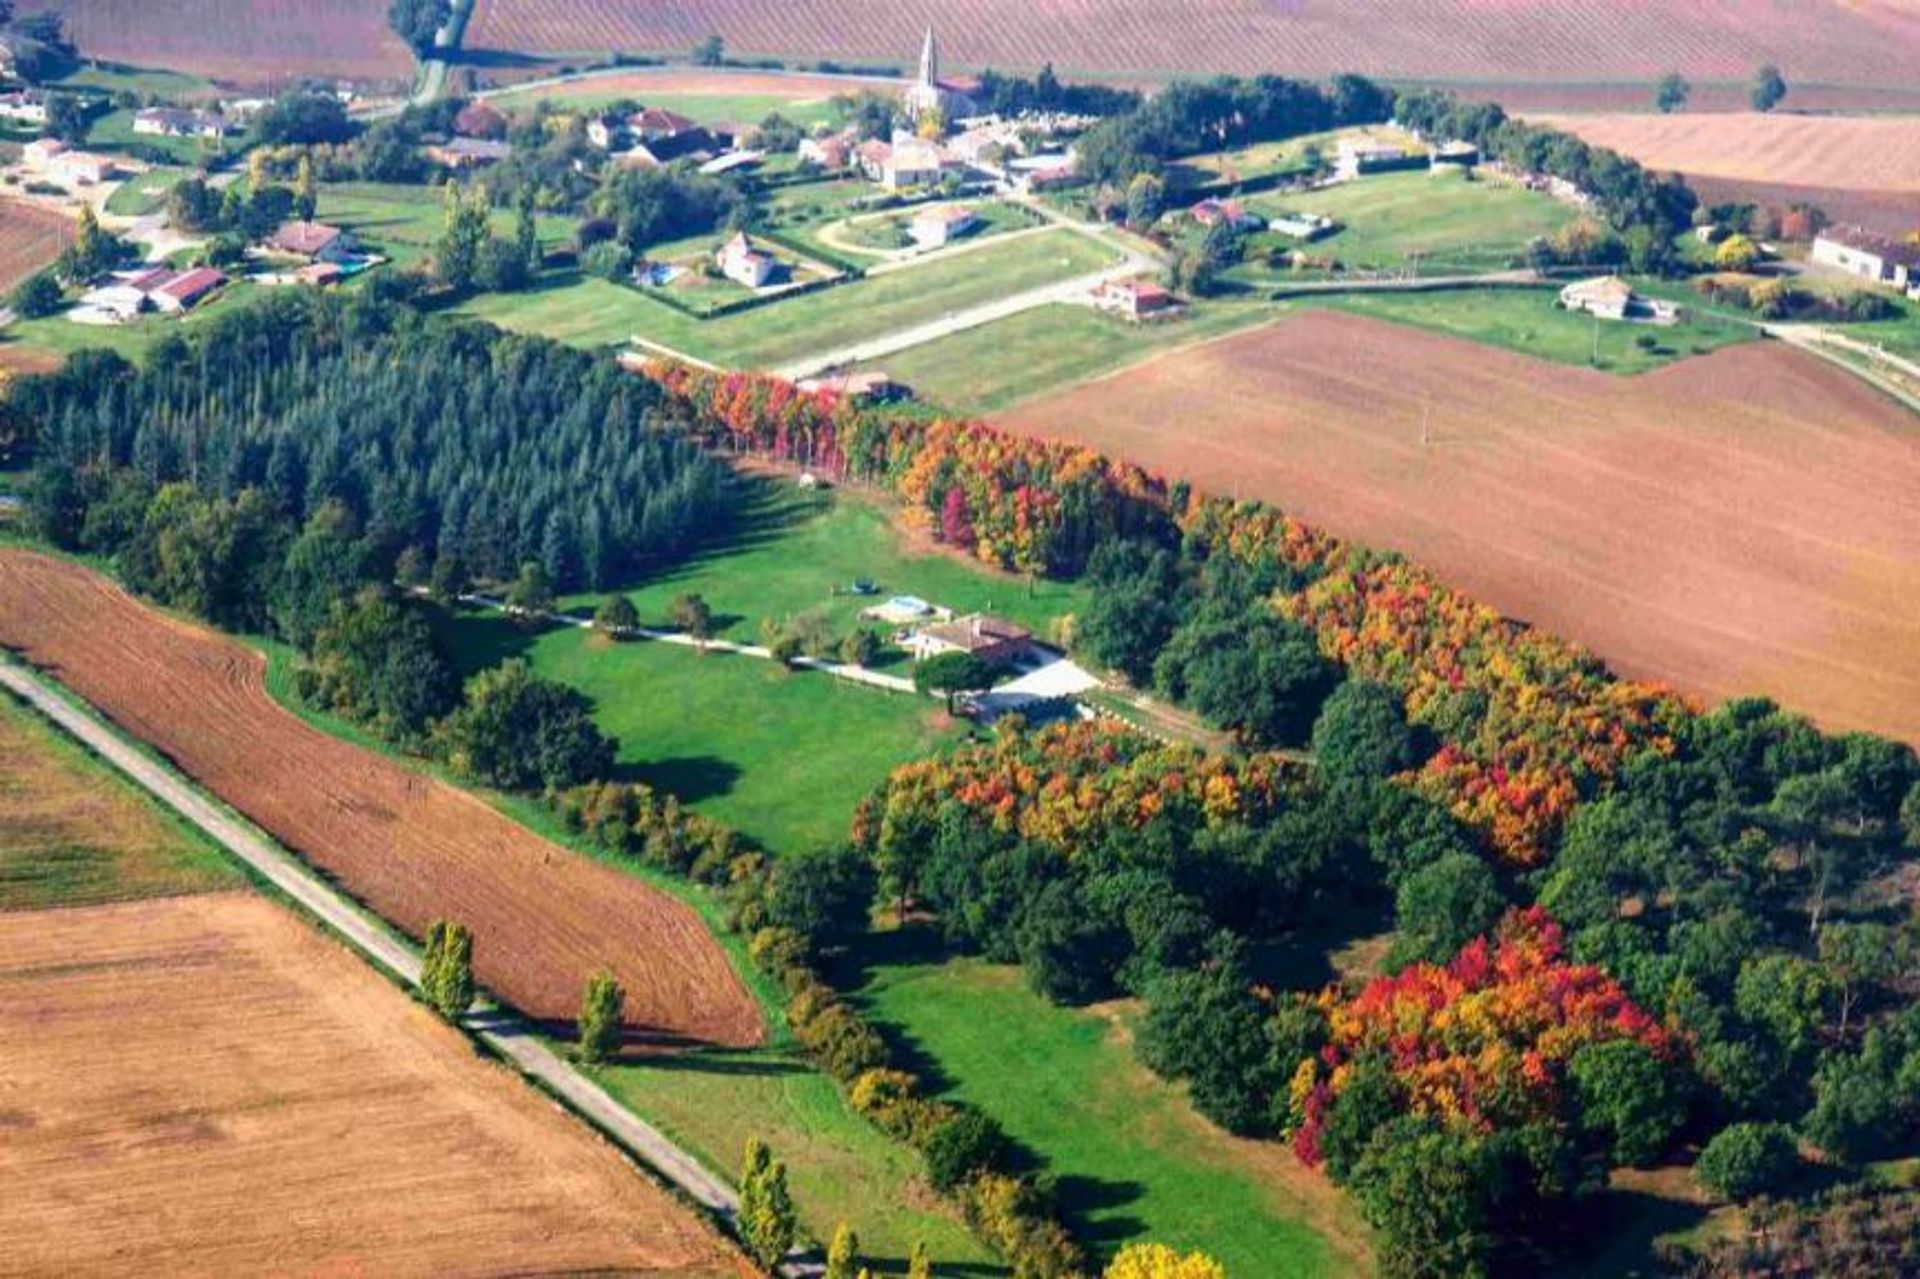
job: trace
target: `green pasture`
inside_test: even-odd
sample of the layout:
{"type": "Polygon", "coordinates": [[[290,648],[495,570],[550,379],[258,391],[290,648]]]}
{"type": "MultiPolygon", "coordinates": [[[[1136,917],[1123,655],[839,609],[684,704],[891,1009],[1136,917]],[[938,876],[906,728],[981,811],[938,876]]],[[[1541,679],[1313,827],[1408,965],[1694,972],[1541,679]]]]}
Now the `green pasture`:
{"type": "Polygon", "coordinates": [[[770,367],[839,345],[877,337],[1014,294],[1096,271],[1114,260],[1113,251],[1077,233],[1060,230],[782,300],[753,309],[706,320],[684,315],[636,290],[606,281],[576,276],[560,277],[526,293],[477,297],[464,310],[510,329],[540,333],[584,346],[618,345],[634,334],[706,361],[732,367],[770,367]]]}
{"type": "MultiPolygon", "coordinates": [[[[882,253],[916,247],[910,229],[920,206],[911,206],[874,215],[857,217],[845,223],[839,235],[851,245],[882,253]]],[[[953,240],[952,244],[961,245],[988,239],[995,235],[1040,225],[1039,218],[1023,206],[996,200],[960,201],[973,211],[978,220],[972,228],[953,240]]]]}
{"type": "MultiPolygon", "coordinates": [[[[317,219],[346,227],[368,246],[383,253],[403,268],[428,258],[445,225],[444,187],[393,183],[353,182],[322,184],[318,191],[317,219]]],[[[554,247],[571,241],[577,230],[577,219],[563,215],[536,214],[536,233],[543,247],[554,247]]],[[[517,214],[510,208],[493,209],[492,228],[497,235],[511,236],[517,214]]]]}
{"type": "Polygon", "coordinates": [[[979,1103],[1056,1180],[1060,1205],[1077,1236],[1104,1254],[1144,1238],[1206,1251],[1224,1264],[1228,1274],[1270,1278],[1357,1274],[1361,1267],[1322,1231],[1350,1240],[1364,1233],[1332,1187],[1271,1144],[1234,1139],[1197,1117],[1180,1090],[1157,1079],[1133,1058],[1130,1028],[1112,1009],[1061,1009],[1029,991],[1017,969],[965,958],[942,963],[911,954],[926,940],[911,930],[875,938],[875,952],[898,949],[901,958],[874,964],[857,997],[876,1024],[904,1049],[911,1068],[922,1071],[946,1096],[979,1103]]]}
{"type": "Polygon", "coordinates": [[[86,145],[94,150],[154,152],[165,153],[175,164],[199,167],[224,156],[241,154],[246,145],[243,134],[231,134],[223,140],[192,137],[173,137],[135,133],[133,127],[135,111],[117,108],[92,122],[86,138],[86,145]]]}
{"type": "Polygon", "coordinates": [[[169,195],[175,185],[193,175],[197,170],[178,166],[157,166],[144,173],[136,174],[122,182],[110,195],[105,206],[107,213],[130,217],[143,217],[165,209],[169,195]]]}
{"type": "Polygon", "coordinates": [[[833,119],[836,113],[829,97],[796,98],[778,94],[649,93],[641,86],[617,91],[597,86],[595,80],[587,79],[564,86],[521,91],[506,90],[489,96],[491,104],[506,112],[530,111],[538,101],[550,102],[556,111],[589,112],[601,110],[623,101],[672,111],[702,124],[756,124],[775,113],[804,128],[833,119]]]}

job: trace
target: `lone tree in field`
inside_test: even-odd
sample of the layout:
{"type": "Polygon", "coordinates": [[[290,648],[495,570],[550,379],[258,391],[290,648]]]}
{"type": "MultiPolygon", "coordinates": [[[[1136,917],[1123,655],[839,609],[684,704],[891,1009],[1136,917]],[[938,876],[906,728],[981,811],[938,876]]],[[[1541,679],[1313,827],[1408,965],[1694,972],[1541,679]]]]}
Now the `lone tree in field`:
{"type": "Polygon", "coordinates": [[[785,1165],[773,1157],[767,1145],[758,1138],[750,1138],[747,1144],[741,1184],[741,1201],[738,1220],[741,1237],[750,1255],[768,1269],[773,1268],[793,1246],[797,1229],[795,1212],[788,1189],[785,1165]]]}
{"type": "Polygon", "coordinates": [[[855,1279],[858,1256],[859,1241],[856,1232],[847,1224],[841,1223],[836,1228],[828,1249],[826,1259],[825,1279],[855,1279]]]}
{"type": "Polygon", "coordinates": [[[1656,103],[1660,113],[1669,114],[1680,111],[1685,107],[1691,92],[1691,85],[1677,71],[1666,73],[1658,83],[1656,94],[1656,103]]]}
{"type": "Polygon", "coordinates": [[[608,596],[598,607],[593,618],[594,627],[603,632],[616,635],[632,631],[639,625],[637,610],[631,599],[622,595],[608,596]]]}
{"type": "Polygon", "coordinates": [[[472,1002],[474,994],[471,958],[472,942],[470,931],[463,925],[440,919],[429,926],[422,966],[421,987],[430,1004],[448,1020],[456,1019],[472,1002]]]}
{"type": "Polygon", "coordinates": [[[586,1063],[598,1063],[607,1059],[618,1048],[625,996],[623,989],[610,971],[604,969],[589,977],[584,989],[578,1025],[577,1054],[586,1063]]]}
{"type": "Polygon", "coordinates": [[[671,606],[671,621],[704,651],[706,643],[713,637],[713,613],[710,605],[700,594],[690,593],[676,597],[671,606]]]}
{"type": "Polygon", "coordinates": [[[1750,93],[1750,101],[1755,111],[1770,112],[1788,93],[1788,86],[1779,68],[1771,63],[1757,69],[1750,93]]]}
{"type": "Polygon", "coordinates": [[[970,653],[955,651],[936,655],[921,662],[913,673],[916,689],[924,693],[939,693],[944,695],[947,712],[953,714],[955,707],[955,697],[958,693],[991,688],[995,673],[994,668],[970,653]]]}
{"type": "Polygon", "coordinates": [[[528,620],[537,620],[552,608],[554,601],[552,584],[544,568],[536,561],[528,560],[521,568],[518,575],[509,588],[505,600],[507,607],[528,620]]]}

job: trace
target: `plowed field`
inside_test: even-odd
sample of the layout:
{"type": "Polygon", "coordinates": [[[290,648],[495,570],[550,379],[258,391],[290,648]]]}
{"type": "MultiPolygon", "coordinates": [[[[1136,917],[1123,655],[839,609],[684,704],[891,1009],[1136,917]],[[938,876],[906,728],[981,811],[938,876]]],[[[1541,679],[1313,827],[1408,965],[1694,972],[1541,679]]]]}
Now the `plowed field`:
{"type": "Polygon", "coordinates": [[[0,200],[0,292],[9,291],[23,279],[52,263],[72,237],[75,222],[57,213],[15,200],[0,200]]]}
{"type": "Polygon", "coordinates": [[[638,4],[625,0],[477,0],[467,46],[547,55],[617,50],[683,50],[717,32],[734,52],[909,64],[917,55],[923,30],[933,25],[952,64],[1033,69],[1048,60],[1067,71],[1275,73],[1314,76],[1350,71],[1384,76],[1471,81],[1590,83],[1625,79],[1649,81],[1675,67],[1694,80],[1746,80],[1759,63],[1778,62],[1793,80],[1848,85],[1910,85],[1920,58],[1920,12],[1906,0],[1643,0],[1100,0],[914,0],[908,4],[870,0],[693,0],[672,4],[638,4]]]}
{"type": "Polygon", "coordinates": [[[0,916],[0,1023],[11,1030],[0,1092],[0,1275],[143,1276],[310,1274],[411,1276],[594,1273],[742,1276],[751,1273],[704,1224],[583,1128],[505,1071],[480,1060],[458,1034],[278,906],[243,893],[0,916]]]}
{"type": "Polygon", "coordinates": [[[1043,436],[1078,439],[1221,494],[1264,498],[1322,527],[1375,546],[1405,551],[1495,607],[1587,645],[1629,676],[1660,678],[1708,698],[1763,692],[1836,728],[1865,728],[1920,743],[1920,419],[1837,369],[1774,343],[1748,343],[1631,379],[1545,362],[1464,341],[1356,317],[1316,313],[1180,352],[1011,410],[1003,424],[1043,436]]]}
{"type": "MultiPolygon", "coordinates": [[[[1729,180],[1832,188],[1839,190],[1920,194],[1920,118],[1804,116],[1744,112],[1725,114],[1638,114],[1539,116],[1540,121],[1577,134],[1590,143],[1614,149],[1654,169],[1729,180]]],[[[1915,225],[1920,225],[1920,199],[1913,200],[1915,225]]]]}
{"type": "Polygon", "coordinates": [[[183,771],[342,883],[376,912],[417,936],[437,917],[462,921],[474,931],[477,977],[523,1011],[540,1019],[571,1020],[586,976],[603,965],[613,967],[628,992],[628,1024],[643,1036],[751,1045],[762,1033],[757,1007],[702,922],[688,906],[628,876],[540,839],[468,794],[312,728],[274,703],[263,688],[264,659],[230,640],[149,609],[97,574],[63,561],[20,551],[0,551],[0,641],[57,676],[130,733],[160,750],[183,771]]]}
{"type": "Polygon", "coordinates": [[[22,14],[55,9],[65,18],[68,32],[85,57],[139,66],[164,68],[247,86],[278,89],[301,77],[344,78],[367,83],[403,83],[413,75],[412,54],[387,25],[385,0],[23,0],[17,7],[22,14]]]}

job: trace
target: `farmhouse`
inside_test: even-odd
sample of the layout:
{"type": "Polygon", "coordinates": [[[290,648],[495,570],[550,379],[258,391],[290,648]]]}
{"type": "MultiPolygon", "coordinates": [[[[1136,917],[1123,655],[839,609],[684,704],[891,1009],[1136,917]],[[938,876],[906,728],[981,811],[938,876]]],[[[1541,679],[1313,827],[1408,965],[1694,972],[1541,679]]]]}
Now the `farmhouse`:
{"type": "Polygon", "coordinates": [[[1568,311],[1588,313],[1602,319],[1620,321],[1633,320],[1670,325],[1679,319],[1679,310],[1674,304],[1658,299],[1643,297],[1617,276],[1602,276],[1569,284],[1559,293],[1559,304],[1568,311]]]}
{"type": "Polygon", "coordinates": [[[800,160],[830,171],[837,171],[847,168],[852,161],[859,140],[857,131],[850,127],[818,138],[808,137],[800,142],[797,153],[800,160]]]}
{"type": "Polygon", "coordinates": [[[1198,202],[1190,208],[1189,214],[1196,223],[1207,228],[1223,224],[1240,231],[1258,231],[1265,226],[1264,220],[1246,209],[1236,200],[1207,198],[1198,202]]]}
{"type": "Polygon", "coordinates": [[[979,226],[981,220],[973,209],[963,206],[948,205],[921,209],[914,217],[910,225],[910,233],[916,244],[925,250],[942,247],[979,226]]]}
{"type": "Polygon", "coordinates": [[[744,232],[736,232],[716,254],[716,262],[724,275],[750,289],[758,289],[768,284],[781,268],[781,264],[773,255],[753,246],[744,232]]]}
{"type": "Polygon", "coordinates": [[[33,125],[44,125],[47,118],[46,105],[44,95],[34,90],[27,89],[0,94],[0,118],[22,124],[33,125]]]}
{"type": "Polygon", "coordinates": [[[475,100],[464,107],[455,117],[453,123],[453,132],[462,137],[493,139],[505,138],[510,123],[505,115],[484,100],[475,100]]]}
{"type": "Polygon", "coordinates": [[[429,160],[450,169],[460,170],[485,166],[510,158],[513,149],[510,143],[492,139],[457,136],[443,143],[428,147],[425,153],[429,160]]]}
{"type": "Polygon", "coordinates": [[[1095,309],[1136,321],[1152,318],[1169,318],[1179,310],[1181,304],[1173,294],[1161,286],[1142,280],[1104,281],[1091,293],[1095,309]]]}
{"type": "Polygon", "coordinates": [[[281,225],[262,246],[269,251],[316,261],[339,262],[351,256],[354,249],[353,236],[342,228],[315,221],[289,221],[281,225]]]}
{"type": "Polygon", "coordinates": [[[588,140],[595,146],[621,156],[624,164],[660,165],[686,156],[717,153],[731,145],[732,138],[675,112],[657,107],[647,107],[623,116],[609,115],[592,118],[587,125],[588,140]]]}
{"type": "Polygon", "coordinates": [[[1920,279],[1920,244],[1904,243],[1857,226],[1832,226],[1821,231],[1812,244],[1811,260],[1816,264],[1834,268],[1873,282],[1904,289],[1920,279]]]}
{"type": "Polygon", "coordinates": [[[897,134],[891,143],[873,139],[861,145],[856,152],[857,161],[864,175],[888,190],[934,185],[957,166],[939,145],[909,135],[897,134]]]}
{"type": "Polygon", "coordinates": [[[1012,622],[983,614],[974,614],[920,628],[907,637],[906,645],[915,660],[923,660],[948,652],[968,653],[984,662],[994,665],[1010,665],[1031,657],[1034,651],[1032,632],[1012,622]]]}
{"type": "Polygon", "coordinates": [[[1358,141],[1343,138],[1338,149],[1334,176],[1343,180],[1350,180],[1367,174],[1422,167],[1429,163],[1425,154],[1374,141],[1358,141]]]}
{"type": "Polygon", "coordinates": [[[149,309],[174,315],[189,310],[228,281],[224,274],[208,267],[177,271],[162,267],[120,274],[112,282],[90,290],[82,296],[71,318],[82,323],[122,323],[149,309]]]}
{"type": "Polygon", "coordinates": [[[119,171],[117,163],[112,157],[81,151],[67,150],[63,148],[49,158],[45,165],[45,171],[52,179],[71,185],[92,185],[108,181],[119,171]]]}
{"type": "Polygon", "coordinates": [[[902,106],[908,116],[916,121],[932,116],[944,123],[974,113],[974,105],[967,94],[940,81],[938,43],[930,26],[925,33],[917,77],[902,95],[902,106]]]}
{"type": "Polygon", "coordinates": [[[165,107],[142,109],[135,114],[132,127],[134,133],[148,136],[221,138],[228,132],[228,124],[224,117],[213,111],[165,107]]]}

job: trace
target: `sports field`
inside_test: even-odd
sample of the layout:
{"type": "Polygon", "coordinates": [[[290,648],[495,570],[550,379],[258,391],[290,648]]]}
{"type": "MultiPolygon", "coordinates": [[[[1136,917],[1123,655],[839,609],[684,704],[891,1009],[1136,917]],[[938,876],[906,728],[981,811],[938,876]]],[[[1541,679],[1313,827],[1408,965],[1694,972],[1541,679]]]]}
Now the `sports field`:
{"type": "Polygon", "coordinates": [[[1016,407],[1004,424],[1043,435],[1078,439],[1219,493],[1263,498],[1346,537],[1407,552],[1502,611],[1586,644],[1626,675],[1662,679],[1707,698],[1764,692],[1834,728],[1860,728],[1920,741],[1920,444],[1917,419],[1839,369],[1770,343],[1749,343],[1633,378],[1558,365],[1404,326],[1327,313],[1302,315],[1016,407]]]}

